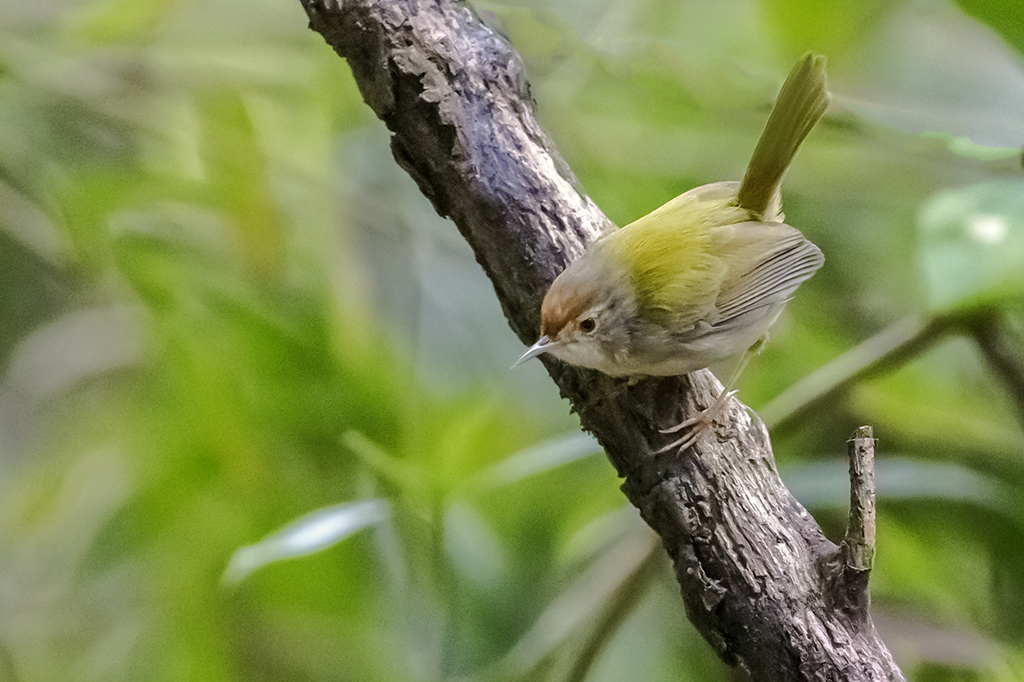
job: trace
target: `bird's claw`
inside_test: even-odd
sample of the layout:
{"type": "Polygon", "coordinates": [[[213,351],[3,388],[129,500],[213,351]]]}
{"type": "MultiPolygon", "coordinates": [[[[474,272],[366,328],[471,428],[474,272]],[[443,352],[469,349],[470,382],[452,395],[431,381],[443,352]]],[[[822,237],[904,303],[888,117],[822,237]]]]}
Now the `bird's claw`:
{"type": "Polygon", "coordinates": [[[705,410],[698,414],[697,416],[689,418],[674,426],[664,429],[659,429],[659,433],[668,435],[675,433],[693,426],[704,420],[703,417],[707,410],[705,410]]]}
{"type": "Polygon", "coordinates": [[[706,429],[707,425],[702,428],[694,429],[681,438],[655,451],[655,454],[661,454],[677,448],[680,453],[694,445],[706,429]]]}
{"type": "Polygon", "coordinates": [[[690,429],[684,436],[655,451],[656,455],[675,449],[681,452],[693,446],[710,426],[717,417],[728,400],[737,394],[737,390],[731,390],[719,396],[712,405],[695,416],[687,419],[675,426],[658,430],[663,434],[671,434],[690,429]]]}

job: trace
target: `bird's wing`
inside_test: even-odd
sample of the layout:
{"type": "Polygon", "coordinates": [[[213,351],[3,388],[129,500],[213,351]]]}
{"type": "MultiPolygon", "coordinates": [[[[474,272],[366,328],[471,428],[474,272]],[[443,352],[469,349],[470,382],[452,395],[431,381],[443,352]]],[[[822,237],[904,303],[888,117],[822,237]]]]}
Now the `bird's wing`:
{"type": "Polygon", "coordinates": [[[796,229],[781,223],[746,222],[720,228],[715,235],[723,259],[728,270],[715,304],[716,309],[715,319],[708,321],[713,325],[726,324],[730,320],[757,309],[784,301],[793,294],[800,284],[812,276],[824,261],[821,251],[796,229]]]}
{"type": "Polygon", "coordinates": [[[727,268],[713,254],[713,236],[708,228],[709,204],[724,206],[729,198],[727,190],[722,190],[723,196],[716,202],[704,201],[692,191],[680,196],[602,240],[624,265],[635,291],[639,310],[648,321],[674,329],[687,328],[713,314],[718,291],[727,268]]]}

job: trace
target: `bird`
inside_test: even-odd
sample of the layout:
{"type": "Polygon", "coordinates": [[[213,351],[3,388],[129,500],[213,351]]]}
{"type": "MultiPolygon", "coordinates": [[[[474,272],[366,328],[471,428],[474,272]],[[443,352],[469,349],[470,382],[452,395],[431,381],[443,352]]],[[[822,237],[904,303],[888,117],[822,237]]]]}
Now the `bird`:
{"type": "Polygon", "coordinates": [[[739,362],[720,394],[706,410],[661,432],[684,434],[657,452],[678,448],[679,453],[694,445],[734,394],[733,385],[751,357],[766,343],[768,331],[801,283],[810,278],[825,262],[821,250],[785,221],[779,187],[799,147],[830,105],[825,56],[808,53],[796,63],[781,89],[741,181],[714,182],[688,190],[648,214],[595,240],[553,280],[542,301],[540,335],[512,367],[545,353],[567,363],[635,381],[643,377],[682,375],[739,357],[739,362]]]}

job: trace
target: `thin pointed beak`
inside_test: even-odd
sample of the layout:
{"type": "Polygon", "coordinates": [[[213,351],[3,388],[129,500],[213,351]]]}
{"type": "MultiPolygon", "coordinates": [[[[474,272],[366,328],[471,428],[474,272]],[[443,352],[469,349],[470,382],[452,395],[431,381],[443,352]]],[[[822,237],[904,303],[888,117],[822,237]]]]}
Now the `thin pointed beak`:
{"type": "Polygon", "coordinates": [[[551,350],[558,345],[558,341],[551,341],[548,336],[543,336],[517,359],[510,369],[514,369],[528,360],[540,355],[551,350]]]}

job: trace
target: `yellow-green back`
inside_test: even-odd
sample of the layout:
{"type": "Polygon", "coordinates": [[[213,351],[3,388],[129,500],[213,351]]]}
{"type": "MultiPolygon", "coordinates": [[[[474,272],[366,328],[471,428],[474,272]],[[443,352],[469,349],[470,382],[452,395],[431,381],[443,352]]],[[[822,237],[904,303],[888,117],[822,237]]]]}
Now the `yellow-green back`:
{"type": "Polygon", "coordinates": [[[749,220],[749,213],[734,204],[736,183],[717,183],[695,189],[679,196],[647,215],[602,239],[602,246],[623,263],[635,290],[640,313],[651,322],[672,322],[673,326],[705,319],[714,306],[716,297],[726,273],[726,266],[714,251],[713,227],[749,220]]]}

